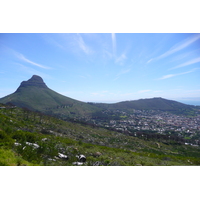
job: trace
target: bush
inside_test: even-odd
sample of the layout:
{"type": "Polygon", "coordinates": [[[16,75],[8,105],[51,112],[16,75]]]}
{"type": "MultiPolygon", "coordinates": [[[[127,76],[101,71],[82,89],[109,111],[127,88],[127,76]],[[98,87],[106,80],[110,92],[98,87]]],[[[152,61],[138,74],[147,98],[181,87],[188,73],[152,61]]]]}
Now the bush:
{"type": "Polygon", "coordinates": [[[14,141],[10,136],[3,131],[0,131],[0,146],[4,146],[11,147],[13,145],[14,141]]]}
{"type": "Polygon", "coordinates": [[[0,151],[0,166],[18,166],[33,165],[33,164],[26,161],[20,157],[15,155],[14,152],[13,152],[10,150],[5,149],[1,148],[0,151]]]}

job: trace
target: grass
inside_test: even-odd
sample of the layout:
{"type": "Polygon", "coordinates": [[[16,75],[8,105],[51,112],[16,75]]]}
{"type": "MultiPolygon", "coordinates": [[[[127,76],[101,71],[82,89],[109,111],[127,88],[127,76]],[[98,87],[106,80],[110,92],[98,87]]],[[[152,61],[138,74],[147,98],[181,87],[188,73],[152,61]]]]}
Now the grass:
{"type": "Polygon", "coordinates": [[[0,166],[33,166],[34,164],[29,162],[25,160],[20,156],[16,155],[16,153],[15,153],[10,149],[8,149],[0,148],[0,166]]]}
{"type": "Polygon", "coordinates": [[[135,137],[125,135],[121,133],[97,127],[64,121],[59,119],[34,112],[27,112],[23,109],[17,108],[12,109],[8,107],[8,108],[0,110],[0,165],[8,166],[27,165],[68,166],[73,165],[72,163],[77,161],[76,155],[83,154],[87,157],[87,162],[83,165],[118,166],[168,166],[175,165],[179,166],[192,165],[200,165],[199,157],[200,155],[200,148],[187,145],[169,144],[162,143],[162,141],[159,142],[160,148],[158,148],[157,141],[152,140],[148,141],[135,137]],[[58,152],[68,156],[68,160],[58,158],[58,152]],[[39,144],[39,148],[34,149],[32,146],[27,145],[27,142],[39,144]],[[22,144],[17,146],[13,144],[16,142],[22,144]]]}

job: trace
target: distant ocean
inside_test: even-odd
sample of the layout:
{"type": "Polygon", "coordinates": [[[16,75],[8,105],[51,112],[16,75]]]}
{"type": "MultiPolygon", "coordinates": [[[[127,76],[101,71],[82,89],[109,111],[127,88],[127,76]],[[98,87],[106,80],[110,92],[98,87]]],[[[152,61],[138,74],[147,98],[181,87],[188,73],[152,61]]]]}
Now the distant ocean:
{"type": "Polygon", "coordinates": [[[190,105],[200,106],[200,101],[189,101],[179,100],[179,102],[190,105]]]}

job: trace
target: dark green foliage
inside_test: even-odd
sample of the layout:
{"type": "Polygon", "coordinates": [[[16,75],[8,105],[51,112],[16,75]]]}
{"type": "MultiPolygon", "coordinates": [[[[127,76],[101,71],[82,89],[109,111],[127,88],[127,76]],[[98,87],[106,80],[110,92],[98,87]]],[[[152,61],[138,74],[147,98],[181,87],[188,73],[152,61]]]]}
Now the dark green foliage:
{"type": "Polygon", "coordinates": [[[6,132],[2,131],[0,131],[0,146],[4,146],[11,147],[13,145],[14,141],[10,136],[9,138],[9,136],[6,132]]]}

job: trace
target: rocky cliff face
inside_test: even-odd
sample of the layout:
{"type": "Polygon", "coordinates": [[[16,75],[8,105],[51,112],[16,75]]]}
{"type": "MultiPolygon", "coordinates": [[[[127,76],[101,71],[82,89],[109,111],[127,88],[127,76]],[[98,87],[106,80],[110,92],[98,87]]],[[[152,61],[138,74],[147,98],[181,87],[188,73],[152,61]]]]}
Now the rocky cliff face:
{"type": "Polygon", "coordinates": [[[21,83],[17,90],[16,91],[16,92],[20,90],[19,89],[23,87],[34,86],[41,88],[48,88],[41,77],[36,75],[34,75],[27,81],[25,81],[21,82],[21,83]]]}

